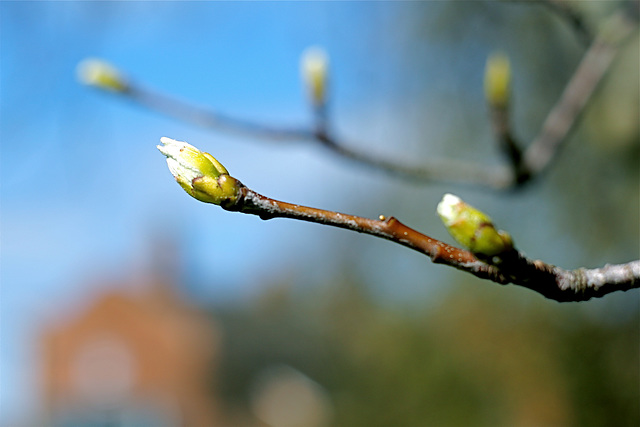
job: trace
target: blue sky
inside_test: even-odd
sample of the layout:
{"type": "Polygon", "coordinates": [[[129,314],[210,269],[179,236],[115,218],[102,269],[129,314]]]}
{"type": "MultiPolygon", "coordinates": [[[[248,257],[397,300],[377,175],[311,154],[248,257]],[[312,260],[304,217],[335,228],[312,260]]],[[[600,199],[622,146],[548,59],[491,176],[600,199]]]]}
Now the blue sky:
{"type": "MultiPolygon", "coordinates": [[[[139,83],[230,114],[276,124],[303,124],[310,118],[298,71],[299,55],[309,45],[323,45],[331,56],[334,126],[349,138],[370,143],[371,150],[408,159],[429,152],[454,154],[496,162],[482,97],[482,68],[488,51],[515,43],[493,27],[482,37],[470,37],[455,50],[438,42],[411,44],[421,29],[412,27],[413,3],[352,2],[0,2],[0,136],[1,218],[0,407],[6,420],[24,413],[37,402],[37,333],[43,325],[114,281],[126,281],[147,267],[152,238],[161,233],[175,239],[182,252],[188,276],[210,303],[245,298],[261,290],[265,283],[305,273],[306,281],[325,280],[345,265],[335,260],[353,249],[353,267],[386,294],[422,292],[457,274],[425,262],[422,256],[371,238],[292,221],[276,220],[265,223],[255,217],[230,213],[190,200],[174,182],[156,145],[162,135],[187,141],[212,153],[238,178],[256,191],[284,200],[372,217],[401,213],[404,221],[441,239],[448,239],[433,211],[441,195],[452,189],[441,185],[419,187],[395,181],[341,161],[312,144],[279,145],[203,130],[80,85],[74,76],[77,63],[88,56],[108,59],[139,83]],[[446,131],[453,122],[475,147],[450,144],[446,131]],[[415,54],[422,79],[410,80],[416,71],[399,68],[396,58],[415,54]],[[470,108],[479,119],[455,116],[462,107],[470,108]]],[[[554,222],[554,188],[542,186],[514,199],[462,189],[460,194],[500,211],[508,206],[507,214],[496,217],[509,230],[531,214],[549,227],[515,234],[533,256],[546,256],[570,267],[598,259],[578,241],[560,240],[551,249],[543,244],[563,231],[563,225],[554,222]]],[[[609,255],[608,262],[629,261],[605,247],[595,255],[609,255]]],[[[466,26],[486,25],[473,16],[466,26]]],[[[576,62],[578,54],[562,59],[576,62]]]]}
{"type": "MultiPolygon", "coordinates": [[[[338,179],[358,177],[309,144],[295,148],[257,144],[239,137],[212,134],[78,84],[74,73],[77,63],[87,57],[100,57],[112,62],[141,83],[232,114],[276,123],[297,124],[308,120],[307,107],[299,79],[298,56],[307,45],[325,45],[336,64],[333,76],[337,86],[342,74],[368,73],[381,63],[363,61],[368,33],[380,30],[393,7],[382,5],[308,3],[96,2],[1,2],[1,166],[2,223],[0,405],[5,420],[27,413],[38,400],[36,336],[43,325],[114,281],[126,281],[139,269],[145,270],[152,237],[159,233],[174,237],[186,252],[188,276],[207,284],[204,292],[216,301],[249,296],[283,268],[311,268],[310,275],[323,273],[319,264],[300,265],[303,259],[323,259],[328,249],[316,227],[273,222],[267,226],[256,218],[232,214],[190,201],[173,181],[156,146],[161,135],[186,140],[214,153],[230,170],[248,184],[272,195],[318,205],[337,198],[326,189],[326,172],[335,171],[338,179]],[[303,233],[320,243],[310,246],[289,238],[303,233]],[[349,63],[362,65],[348,69],[349,63]]],[[[342,96],[348,100],[352,89],[341,86],[342,96]]]]}

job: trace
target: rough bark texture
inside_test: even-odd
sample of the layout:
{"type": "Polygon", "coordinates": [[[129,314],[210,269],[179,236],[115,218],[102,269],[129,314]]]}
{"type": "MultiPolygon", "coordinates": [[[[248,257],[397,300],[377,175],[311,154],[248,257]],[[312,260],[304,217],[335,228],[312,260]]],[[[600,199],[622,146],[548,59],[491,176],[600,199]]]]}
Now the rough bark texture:
{"type": "Polygon", "coordinates": [[[501,284],[512,284],[530,289],[549,299],[561,302],[571,302],[582,301],[601,297],[615,291],[624,291],[640,287],[640,260],[618,265],[606,265],[602,268],[590,269],[565,270],[538,260],[531,260],[515,249],[489,259],[484,259],[466,250],[455,247],[421,233],[405,225],[393,217],[381,217],[376,220],[278,201],[261,195],[242,185],[236,202],[223,204],[222,207],[227,210],[257,215],[266,220],[274,218],[289,218],[348,229],[386,239],[425,254],[435,263],[447,265],[472,274],[477,277],[501,284]]]}

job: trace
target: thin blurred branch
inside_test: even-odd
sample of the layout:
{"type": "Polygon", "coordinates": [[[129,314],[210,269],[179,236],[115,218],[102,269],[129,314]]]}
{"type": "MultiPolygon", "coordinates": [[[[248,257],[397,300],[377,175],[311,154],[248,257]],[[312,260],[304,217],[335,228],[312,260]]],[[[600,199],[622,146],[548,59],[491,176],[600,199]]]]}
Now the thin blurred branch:
{"type": "Polygon", "coordinates": [[[308,128],[280,127],[271,126],[251,121],[225,115],[221,113],[153,90],[134,83],[129,82],[128,89],[125,93],[131,100],[150,109],[155,110],[183,121],[192,123],[201,127],[217,131],[222,131],[281,142],[314,139],[314,132],[308,128]]]}
{"type": "MultiPolygon", "coordinates": [[[[257,138],[292,142],[309,141],[317,143],[336,154],[360,164],[406,179],[422,182],[440,182],[471,185],[496,189],[516,188],[538,176],[549,165],[578,123],[586,105],[612,63],[622,44],[637,27],[637,0],[631,6],[618,11],[608,20],[588,49],[557,103],[550,111],[538,135],[524,151],[509,125],[509,108],[491,106],[491,120],[496,138],[509,161],[508,165],[492,166],[450,159],[432,159],[428,162],[412,163],[375,154],[355,147],[366,147],[366,144],[355,144],[344,141],[331,131],[325,97],[326,85],[324,64],[316,56],[311,77],[317,99],[313,101],[313,122],[312,126],[284,127],[272,126],[228,116],[154,91],[131,82],[110,81],[107,89],[116,91],[139,104],[185,121],[213,130],[239,133],[257,138]]],[[[579,28],[584,26],[568,5],[555,0],[547,0],[547,4],[559,11],[579,28]]]]}
{"type": "Polygon", "coordinates": [[[501,150],[505,155],[510,163],[512,173],[513,181],[510,186],[522,184],[531,179],[531,174],[523,161],[523,153],[511,130],[509,119],[509,114],[507,108],[494,107],[490,107],[491,122],[496,140],[501,150]]]}
{"type": "Polygon", "coordinates": [[[338,155],[370,168],[381,170],[391,175],[415,181],[446,182],[480,185],[498,189],[507,188],[512,180],[511,173],[507,167],[489,168],[473,163],[450,159],[436,159],[424,164],[414,165],[374,155],[369,152],[355,149],[355,144],[346,143],[330,133],[325,110],[317,110],[314,115],[315,123],[312,128],[296,127],[276,127],[228,116],[152,90],[129,81],[127,91],[122,93],[138,104],[190,123],[214,130],[234,133],[281,142],[291,142],[310,141],[315,142],[338,155]]]}
{"type": "Polygon", "coordinates": [[[589,46],[593,40],[593,36],[591,32],[588,28],[582,16],[577,12],[572,4],[572,2],[564,0],[544,0],[539,3],[544,6],[545,6],[558,16],[569,24],[574,30],[579,39],[585,46],[589,46]]]}
{"type": "Polygon", "coordinates": [[[600,297],[615,291],[623,291],[640,287],[640,260],[618,265],[608,265],[602,268],[590,269],[565,270],[538,260],[531,260],[515,249],[488,259],[480,259],[469,251],[452,246],[423,234],[403,224],[395,218],[382,216],[377,220],[308,207],[275,200],[259,194],[244,186],[240,186],[237,197],[220,205],[227,210],[256,215],[265,220],[276,218],[288,218],[322,224],[351,230],[389,240],[424,254],[430,258],[432,262],[447,265],[481,278],[501,284],[513,284],[531,289],[547,298],[560,302],[569,302],[582,301],[600,297]]]}
{"type": "Polygon", "coordinates": [[[592,44],[585,53],[583,58],[556,105],[552,109],[544,122],[538,135],[524,153],[523,159],[525,168],[533,177],[543,171],[551,162],[571,132],[577,125],[588,102],[609,69],[622,44],[638,28],[638,17],[634,10],[638,5],[639,1],[634,1],[627,8],[618,11],[609,18],[592,44]]]}
{"type": "MultiPolygon", "coordinates": [[[[492,127],[499,146],[509,159],[514,179],[513,185],[517,186],[525,183],[541,174],[550,164],[557,154],[562,145],[566,143],[572,131],[576,128],[589,101],[609,69],[624,42],[638,27],[637,1],[633,1],[626,7],[615,12],[604,24],[602,29],[587,50],[573,75],[568,82],[558,101],[548,114],[538,134],[525,151],[521,150],[522,145],[515,136],[510,125],[508,105],[490,105],[492,127]]],[[[560,2],[547,0],[547,4],[563,4],[563,7],[570,7],[560,2]]]]}

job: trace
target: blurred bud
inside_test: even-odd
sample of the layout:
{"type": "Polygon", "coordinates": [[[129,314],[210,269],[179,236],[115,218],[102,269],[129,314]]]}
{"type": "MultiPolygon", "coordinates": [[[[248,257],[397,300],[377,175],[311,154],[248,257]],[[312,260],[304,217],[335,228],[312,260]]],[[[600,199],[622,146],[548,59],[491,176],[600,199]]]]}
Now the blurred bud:
{"type": "Polygon", "coordinates": [[[78,64],[77,69],[77,75],[79,80],[84,84],[115,92],[125,92],[129,90],[128,83],[121,73],[112,65],[104,61],[97,59],[85,59],[78,64]]]}
{"type": "Polygon", "coordinates": [[[486,99],[491,106],[496,107],[505,108],[509,102],[510,94],[511,76],[510,63],[508,57],[503,53],[493,53],[487,60],[485,74],[484,86],[486,99]]]}
{"type": "Polygon", "coordinates": [[[272,366],[261,373],[254,383],[251,395],[251,408],[253,412],[265,425],[273,427],[323,427],[331,425],[333,406],[325,389],[303,373],[288,366],[272,366]]]}
{"type": "Polygon", "coordinates": [[[509,234],[501,230],[497,230],[494,226],[491,220],[487,215],[464,202],[458,197],[451,194],[445,194],[442,200],[437,207],[437,211],[449,233],[453,236],[455,240],[475,254],[490,256],[498,255],[508,251],[513,248],[512,240],[509,234]]]}
{"type": "Polygon", "coordinates": [[[328,72],[329,58],[325,51],[319,47],[314,46],[308,48],[303,52],[301,60],[301,71],[303,79],[309,93],[311,100],[315,106],[320,106],[326,103],[328,80],[328,72]]]}
{"type": "Polygon", "coordinates": [[[167,163],[171,173],[182,188],[193,197],[201,201],[219,205],[226,201],[236,201],[241,184],[235,178],[230,177],[226,168],[208,153],[202,152],[188,143],[174,140],[163,136],[161,140],[162,145],[157,146],[160,152],[167,157],[167,163]]]}

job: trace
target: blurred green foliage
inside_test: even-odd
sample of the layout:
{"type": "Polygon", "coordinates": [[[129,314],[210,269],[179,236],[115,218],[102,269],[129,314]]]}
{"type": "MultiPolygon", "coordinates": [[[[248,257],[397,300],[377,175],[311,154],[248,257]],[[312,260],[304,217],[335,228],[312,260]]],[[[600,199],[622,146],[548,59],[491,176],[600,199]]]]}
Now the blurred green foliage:
{"type": "MultiPolygon", "coordinates": [[[[293,280],[296,286],[275,286],[248,306],[213,310],[225,331],[224,356],[216,383],[228,404],[246,408],[252,381],[260,371],[275,363],[290,364],[327,388],[335,409],[333,425],[354,427],[421,426],[640,426],[640,315],[637,291],[579,304],[554,304],[526,290],[499,286],[443,269],[388,245],[353,236],[334,244],[330,256],[344,260],[346,276],[315,284],[314,291],[293,291],[313,281],[303,274],[293,280]],[[412,284],[442,291],[420,298],[408,291],[412,284]],[[401,301],[379,298],[382,293],[405,295],[401,301]]],[[[403,20],[388,45],[397,46],[388,71],[373,70],[370,82],[388,81],[388,96],[412,107],[399,126],[403,133],[389,150],[475,159],[490,164],[499,156],[492,140],[481,90],[482,68],[487,54],[496,49],[505,50],[513,64],[514,83],[513,126],[524,146],[532,140],[587,48],[566,22],[540,4],[480,1],[476,2],[428,2],[411,4],[397,19],[403,20]],[[439,85],[442,74],[458,73],[460,86],[439,85]],[[424,42],[441,53],[438,64],[421,52],[424,42]],[[394,75],[388,80],[375,73],[394,75]]],[[[639,130],[640,81],[637,33],[623,50],[574,133],[547,172],[519,194],[493,195],[466,188],[460,193],[488,211],[515,238],[517,246],[530,255],[567,268],[589,267],[639,258],[639,130]]],[[[426,200],[453,189],[438,185],[420,189],[394,182],[376,188],[376,197],[350,200],[351,211],[385,211],[438,238],[439,227],[425,211],[426,200]]],[[[591,32],[616,6],[615,2],[572,2],[591,32]]]]}
{"type": "Polygon", "coordinates": [[[363,283],[342,277],[319,292],[294,292],[290,286],[275,286],[248,306],[212,310],[214,317],[223,326],[224,336],[222,362],[215,382],[226,404],[249,411],[248,399],[252,383],[262,370],[277,364],[291,365],[327,388],[334,407],[334,425],[355,427],[418,426],[632,426],[640,424],[640,398],[639,319],[637,310],[609,323],[590,315],[583,304],[551,305],[540,299],[535,302],[517,302],[498,293],[490,297],[465,284],[455,285],[445,298],[421,310],[397,304],[389,305],[374,299],[363,283]]]}

